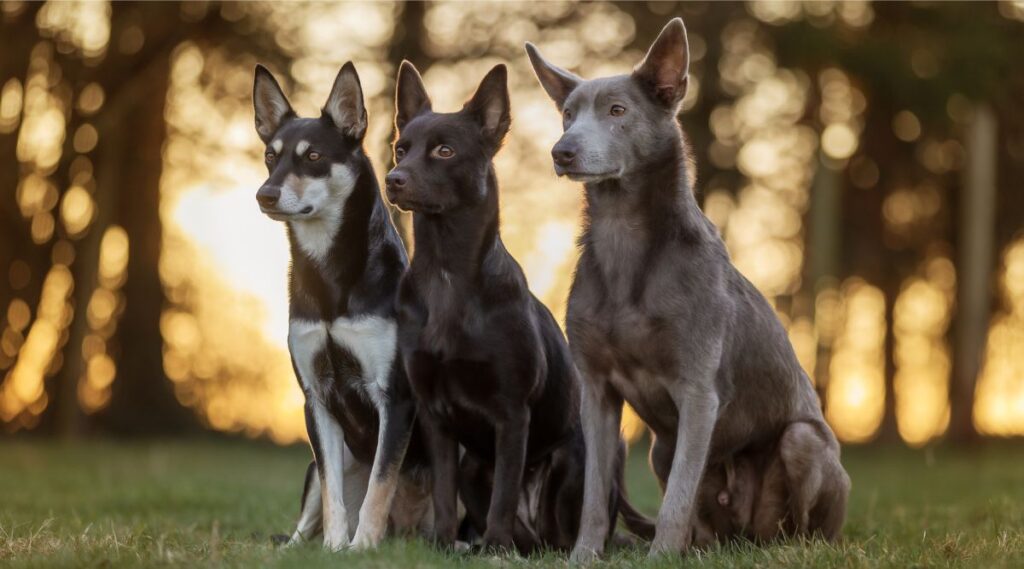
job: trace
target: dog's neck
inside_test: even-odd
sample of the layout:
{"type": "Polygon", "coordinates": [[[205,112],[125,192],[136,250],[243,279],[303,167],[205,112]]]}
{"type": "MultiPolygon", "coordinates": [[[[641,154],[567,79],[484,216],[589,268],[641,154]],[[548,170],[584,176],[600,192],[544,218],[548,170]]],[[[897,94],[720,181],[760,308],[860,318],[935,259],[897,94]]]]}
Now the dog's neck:
{"type": "Polygon", "coordinates": [[[325,311],[346,303],[344,299],[372,264],[376,252],[374,244],[382,242],[386,232],[394,230],[368,160],[363,160],[355,168],[352,192],[342,203],[331,204],[331,209],[322,212],[314,219],[288,222],[288,229],[292,262],[290,287],[293,297],[299,296],[313,300],[325,311]]]}
{"type": "Polygon", "coordinates": [[[586,184],[586,213],[585,218],[590,226],[610,218],[633,226],[646,228],[648,240],[664,243],[673,240],[700,241],[710,236],[709,230],[714,231],[700,209],[693,191],[692,165],[688,157],[684,141],[681,136],[651,155],[643,166],[619,178],[586,184]]]}
{"type": "Polygon", "coordinates": [[[414,218],[414,233],[416,246],[412,262],[417,268],[428,267],[432,270],[440,270],[449,275],[475,280],[490,258],[505,251],[500,235],[499,227],[500,223],[497,184],[492,167],[489,172],[486,181],[486,193],[482,202],[469,206],[464,206],[439,214],[415,213],[414,218]]]}

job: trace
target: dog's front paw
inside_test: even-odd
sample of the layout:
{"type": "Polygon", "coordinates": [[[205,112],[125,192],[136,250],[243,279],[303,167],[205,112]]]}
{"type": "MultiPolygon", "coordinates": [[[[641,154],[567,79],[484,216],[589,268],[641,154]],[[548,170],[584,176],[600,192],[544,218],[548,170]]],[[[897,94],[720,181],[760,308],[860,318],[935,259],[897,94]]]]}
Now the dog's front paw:
{"type": "Polygon", "coordinates": [[[486,554],[503,556],[515,551],[512,536],[506,533],[490,532],[485,532],[481,545],[481,551],[486,554]]]}
{"type": "Polygon", "coordinates": [[[587,546],[577,545],[572,551],[569,559],[570,565],[583,567],[591,565],[597,562],[600,558],[600,552],[595,549],[587,546]]]}
{"type": "Polygon", "coordinates": [[[357,529],[350,546],[353,551],[365,551],[374,549],[378,546],[382,539],[382,532],[366,529],[361,524],[357,529]]]}
{"type": "Polygon", "coordinates": [[[334,552],[338,552],[346,549],[349,545],[347,530],[345,533],[338,532],[338,534],[332,535],[324,534],[323,549],[334,552]]]}
{"type": "Polygon", "coordinates": [[[658,532],[651,546],[648,556],[650,558],[656,558],[669,555],[677,555],[686,552],[690,547],[693,536],[693,532],[692,528],[688,528],[682,532],[672,532],[671,537],[665,538],[666,532],[658,532]]]}

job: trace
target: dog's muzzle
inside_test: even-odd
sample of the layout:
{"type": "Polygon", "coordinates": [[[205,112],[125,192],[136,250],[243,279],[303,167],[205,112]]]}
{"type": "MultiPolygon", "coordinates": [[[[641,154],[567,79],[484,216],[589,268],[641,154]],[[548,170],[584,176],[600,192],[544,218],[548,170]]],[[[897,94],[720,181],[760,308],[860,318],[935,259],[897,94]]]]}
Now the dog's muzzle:
{"type": "Polygon", "coordinates": [[[257,201],[262,209],[269,209],[275,207],[280,198],[281,194],[281,188],[276,186],[268,186],[264,185],[258,190],[256,196],[257,201]]]}

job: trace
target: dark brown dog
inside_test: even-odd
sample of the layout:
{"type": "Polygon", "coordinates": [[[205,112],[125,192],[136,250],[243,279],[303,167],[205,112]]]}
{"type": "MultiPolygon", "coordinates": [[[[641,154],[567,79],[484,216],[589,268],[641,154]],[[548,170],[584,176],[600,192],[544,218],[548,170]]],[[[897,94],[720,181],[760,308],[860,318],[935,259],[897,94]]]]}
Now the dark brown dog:
{"type": "MultiPolygon", "coordinates": [[[[395,155],[396,165],[386,178],[388,199],[400,207],[414,212],[415,254],[400,286],[398,342],[429,444],[433,474],[437,541],[448,545],[456,538],[456,493],[460,493],[470,521],[483,536],[484,547],[528,552],[540,547],[570,548],[577,533],[582,500],[584,450],[579,414],[580,383],[563,334],[547,308],[531,294],[521,268],[504,247],[499,230],[498,186],[492,163],[511,122],[505,67],[501,64],[488,73],[467,105],[457,113],[435,113],[415,67],[405,62],[398,76],[395,155]],[[460,469],[458,446],[466,450],[460,469]]],[[[604,504],[613,519],[624,500],[614,482],[604,504]]],[[[632,509],[622,506],[628,524],[650,531],[649,521],[627,517],[632,509]]],[[[621,441],[613,458],[612,472],[622,473],[621,441]]]]}

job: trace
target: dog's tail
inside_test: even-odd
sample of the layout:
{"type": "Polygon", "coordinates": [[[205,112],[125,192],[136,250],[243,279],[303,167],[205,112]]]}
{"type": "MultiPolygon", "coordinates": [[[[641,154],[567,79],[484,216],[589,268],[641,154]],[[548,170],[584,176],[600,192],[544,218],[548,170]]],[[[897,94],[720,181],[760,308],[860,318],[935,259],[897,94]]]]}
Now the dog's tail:
{"type": "Polygon", "coordinates": [[[637,510],[629,501],[625,481],[625,468],[626,446],[624,441],[620,441],[620,446],[617,458],[616,473],[616,497],[618,505],[618,512],[627,529],[636,536],[646,540],[652,540],[655,535],[655,522],[637,510]]]}

